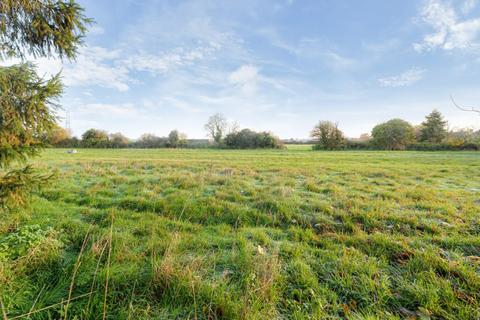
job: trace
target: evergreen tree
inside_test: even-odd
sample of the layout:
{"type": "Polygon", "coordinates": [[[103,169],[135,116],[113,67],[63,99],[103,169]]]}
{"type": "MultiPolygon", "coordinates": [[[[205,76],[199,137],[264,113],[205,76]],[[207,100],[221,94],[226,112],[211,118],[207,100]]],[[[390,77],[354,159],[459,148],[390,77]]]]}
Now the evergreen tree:
{"type": "Polygon", "coordinates": [[[420,142],[438,143],[442,142],[446,138],[447,134],[447,121],[444,120],[442,114],[438,110],[434,110],[428,115],[427,115],[425,120],[422,124],[420,131],[420,142]]]}
{"type": "MultiPolygon", "coordinates": [[[[11,169],[12,164],[26,161],[29,156],[36,155],[43,146],[44,138],[55,129],[57,102],[63,89],[59,74],[50,79],[44,79],[38,76],[34,66],[29,63],[24,62],[10,67],[0,67],[0,208],[10,208],[23,204],[30,190],[44,183],[50,176],[38,174],[29,166],[11,169]]],[[[12,57],[24,59],[30,56],[37,57],[56,57],[73,59],[86,31],[86,25],[92,21],[85,17],[82,8],[72,0],[0,0],[0,60],[12,57]]]]}

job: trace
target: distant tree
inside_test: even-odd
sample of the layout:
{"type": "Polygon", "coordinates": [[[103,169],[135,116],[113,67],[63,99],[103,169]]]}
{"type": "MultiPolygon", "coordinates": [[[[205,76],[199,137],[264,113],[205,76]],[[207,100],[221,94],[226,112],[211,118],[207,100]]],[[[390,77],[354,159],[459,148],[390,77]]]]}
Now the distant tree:
{"type": "Polygon", "coordinates": [[[441,113],[437,110],[433,110],[429,115],[427,115],[425,120],[422,124],[420,130],[420,135],[419,139],[421,142],[438,143],[442,142],[446,138],[447,134],[447,121],[445,121],[441,113]]]}
{"type": "Polygon", "coordinates": [[[358,139],[358,141],[365,142],[369,141],[371,139],[371,135],[368,133],[362,133],[358,139]]]}
{"type": "Polygon", "coordinates": [[[268,132],[256,132],[252,130],[248,129],[244,129],[239,131],[233,132],[229,134],[225,137],[224,142],[225,147],[232,149],[241,149],[274,148],[280,148],[284,146],[279,139],[275,136],[268,132]]]}
{"type": "Polygon", "coordinates": [[[46,142],[50,145],[57,147],[65,146],[71,138],[71,134],[70,131],[56,124],[55,128],[53,128],[51,132],[47,133],[47,135],[46,142]]]}
{"type": "Polygon", "coordinates": [[[403,150],[410,144],[415,142],[415,131],[412,125],[406,121],[399,119],[393,119],[389,121],[378,125],[373,128],[372,132],[373,144],[378,147],[383,149],[390,150],[403,150]]]}
{"type": "Polygon", "coordinates": [[[119,132],[117,133],[110,134],[109,139],[109,145],[113,148],[124,148],[128,147],[129,143],[130,142],[128,138],[121,133],[119,132]]]}
{"type": "MultiPolygon", "coordinates": [[[[55,128],[56,120],[57,99],[61,96],[63,87],[58,74],[50,79],[43,79],[37,75],[34,65],[27,63],[22,63],[8,67],[0,67],[0,170],[0,207],[10,208],[23,204],[30,190],[41,185],[48,179],[48,175],[39,175],[30,166],[5,172],[13,161],[25,161],[28,156],[35,155],[44,146],[43,139],[55,128]]],[[[86,25],[92,21],[83,16],[83,10],[74,0],[1,0],[0,5],[0,60],[12,57],[23,59],[30,55],[36,57],[59,57],[74,58],[78,48],[86,31],[86,25]]]]}
{"type": "Polygon", "coordinates": [[[204,127],[207,132],[208,136],[218,145],[221,143],[222,139],[228,130],[229,124],[226,118],[220,113],[216,113],[208,119],[208,121],[205,125],[204,127]]]}
{"type": "Polygon", "coordinates": [[[155,135],[153,134],[148,133],[141,135],[139,139],[136,141],[135,146],[141,148],[161,148],[166,146],[167,142],[168,142],[166,138],[162,138],[155,135]]]}
{"type": "Polygon", "coordinates": [[[182,133],[181,133],[177,130],[173,130],[169,133],[168,138],[168,146],[172,148],[176,148],[178,147],[185,146],[186,144],[186,135],[182,133]]]}
{"type": "Polygon", "coordinates": [[[328,121],[320,121],[314,128],[311,133],[311,137],[315,139],[316,143],[315,149],[334,150],[342,148],[345,144],[345,140],[343,132],[338,128],[338,124],[328,121]]]}
{"type": "Polygon", "coordinates": [[[94,129],[88,129],[82,136],[82,146],[88,148],[104,148],[108,146],[109,140],[107,132],[102,130],[94,129]]]}
{"type": "Polygon", "coordinates": [[[168,138],[168,142],[170,146],[176,147],[180,139],[178,130],[173,130],[169,133],[168,138]]]}
{"type": "Polygon", "coordinates": [[[447,137],[446,139],[447,143],[449,143],[455,145],[459,145],[469,143],[480,143],[480,129],[479,131],[475,131],[472,129],[463,128],[465,129],[453,130],[447,133],[447,137]]]}

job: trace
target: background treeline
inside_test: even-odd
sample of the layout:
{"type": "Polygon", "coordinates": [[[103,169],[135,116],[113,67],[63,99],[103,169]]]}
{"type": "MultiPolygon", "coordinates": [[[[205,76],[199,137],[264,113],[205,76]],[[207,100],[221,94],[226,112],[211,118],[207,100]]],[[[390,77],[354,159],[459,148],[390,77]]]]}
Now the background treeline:
{"type": "Polygon", "coordinates": [[[362,134],[360,138],[356,139],[349,139],[344,136],[343,132],[339,129],[338,124],[330,121],[320,121],[311,132],[312,141],[314,144],[314,149],[321,150],[339,150],[343,149],[360,150],[407,150],[430,151],[453,150],[480,150],[480,131],[475,131],[470,129],[448,130],[448,124],[439,111],[433,110],[420,125],[415,126],[404,120],[396,118],[377,125],[373,128],[370,134],[362,134]]]}
{"type": "Polygon", "coordinates": [[[205,129],[210,139],[187,139],[187,136],[177,130],[172,130],[167,137],[160,137],[150,133],[144,134],[138,139],[134,140],[129,139],[121,133],[114,133],[110,134],[103,130],[95,129],[90,129],[83,133],[80,138],[72,137],[68,130],[58,126],[44,138],[45,142],[50,146],[62,148],[214,148],[237,149],[252,149],[283,148],[283,144],[280,139],[269,132],[258,132],[248,129],[240,130],[235,122],[229,122],[222,114],[214,114],[205,125],[205,129]]]}
{"type": "Polygon", "coordinates": [[[375,126],[370,133],[363,134],[358,138],[346,138],[338,124],[330,121],[320,121],[311,132],[311,139],[306,141],[288,140],[282,141],[270,132],[258,132],[248,129],[240,130],[237,123],[228,121],[222,114],[216,114],[210,117],[204,127],[210,139],[187,139],[186,135],[176,130],[172,130],[167,137],[160,137],[153,134],[143,134],[139,139],[131,140],[119,132],[110,134],[105,131],[96,129],[89,129],[79,138],[71,136],[67,130],[57,126],[45,139],[48,144],[55,147],[70,148],[214,148],[237,149],[268,149],[283,148],[285,144],[313,144],[315,150],[407,150],[430,151],[453,150],[480,150],[480,131],[468,129],[449,130],[447,122],[439,111],[433,110],[420,125],[415,126],[402,119],[393,119],[375,126]]]}

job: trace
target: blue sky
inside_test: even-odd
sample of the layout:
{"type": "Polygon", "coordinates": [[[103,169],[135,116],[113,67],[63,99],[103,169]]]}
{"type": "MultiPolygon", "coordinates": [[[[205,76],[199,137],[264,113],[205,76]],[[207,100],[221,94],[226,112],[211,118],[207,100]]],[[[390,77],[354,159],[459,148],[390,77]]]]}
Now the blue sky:
{"type": "Polygon", "coordinates": [[[271,131],[283,138],[305,138],[318,120],[335,120],[348,136],[354,137],[369,131],[375,124],[398,116],[417,124],[435,107],[443,112],[452,127],[480,127],[480,117],[454,109],[449,99],[451,93],[464,105],[480,105],[480,0],[266,0],[171,0],[79,0],[88,15],[96,20],[76,61],[72,63],[41,59],[37,63],[40,71],[47,74],[62,69],[64,80],[68,87],[61,102],[70,111],[72,129],[77,136],[89,128],[101,128],[111,132],[122,132],[133,139],[146,132],[165,136],[171,129],[178,129],[193,138],[205,138],[203,125],[211,114],[220,112],[244,127],[271,131]]]}

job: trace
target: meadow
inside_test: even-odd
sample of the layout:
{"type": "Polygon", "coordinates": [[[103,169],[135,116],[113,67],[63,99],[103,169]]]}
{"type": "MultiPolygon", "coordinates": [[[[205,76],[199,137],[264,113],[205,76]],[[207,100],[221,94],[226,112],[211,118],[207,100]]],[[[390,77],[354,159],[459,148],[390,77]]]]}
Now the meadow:
{"type": "Polygon", "coordinates": [[[31,163],[37,167],[58,172],[51,184],[35,193],[29,206],[4,216],[0,222],[0,293],[3,319],[335,319],[480,319],[480,154],[473,152],[313,152],[306,146],[295,146],[287,150],[245,151],[203,150],[81,150],[76,154],[68,154],[62,149],[48,149],[31,163]]]}

